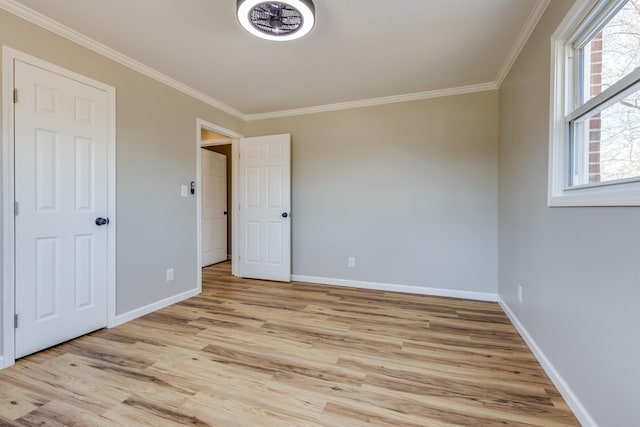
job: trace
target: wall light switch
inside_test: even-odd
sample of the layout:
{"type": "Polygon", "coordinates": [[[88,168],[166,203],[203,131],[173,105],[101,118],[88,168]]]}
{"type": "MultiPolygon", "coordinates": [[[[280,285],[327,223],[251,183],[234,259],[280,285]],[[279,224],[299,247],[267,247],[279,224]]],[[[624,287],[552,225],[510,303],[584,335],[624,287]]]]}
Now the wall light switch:
{"type": "Polygon", "coordinates": [[[166,281],[169,282],[173,281],[174,279],[174,269],[172,268],[168,268],[166,272],[166,281]]]}
{"type": "Polygon", "coordinates": [[[186,185],[182,185],[181,188],[181,197],[188,197],[188,186],[186,185]]]}

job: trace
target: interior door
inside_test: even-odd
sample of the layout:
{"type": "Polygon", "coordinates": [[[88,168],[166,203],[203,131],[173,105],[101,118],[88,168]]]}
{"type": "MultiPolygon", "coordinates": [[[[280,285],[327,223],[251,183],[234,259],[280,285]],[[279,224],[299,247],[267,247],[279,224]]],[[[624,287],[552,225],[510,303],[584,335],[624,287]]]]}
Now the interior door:
{"type": "Polygon", "coordinates": [[[227,260],[227,185],[226,156],[206,149],[202,149],[201,161],[202,179],[202,215],[202,259],[203,267],[227,260]]]}
{"type": "Polygon", "coordinates": [[[104,91],[53,72],[16,60],[14,64],[15,81],[18,97],[15,109],[15,197],[17,204],[15,223],[16,260],[15,305],[18,323],[15,333],[15,357],[21,357],[106,326],[107,320],[107,220],[96,219],[107,214],[108,186],[107,180],[108,106],[108,94],[104,91]]]}
{"type": "Polygon", "coordinates": [[[239,222],[239,235],[241,250],[239,261],[239,275],[243,277],[282,281],[290,281],[291,275],[291,212],[290,187],[291,183],[290,160],[290,134],[240,139],[239,180],[239,197],[240,201],[239,222]]]}

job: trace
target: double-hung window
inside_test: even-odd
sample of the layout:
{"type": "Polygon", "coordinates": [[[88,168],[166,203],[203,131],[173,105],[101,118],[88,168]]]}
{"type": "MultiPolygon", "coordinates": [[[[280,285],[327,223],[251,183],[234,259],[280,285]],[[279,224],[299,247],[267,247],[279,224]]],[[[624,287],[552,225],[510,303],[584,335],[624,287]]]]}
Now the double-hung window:
{"type": "Polygon", "coordinates": [[[549,202],[550,206],[589,206],[640,205],[640,0],[592,0],[578,2],[552,38],[552,85],[549,202]]]}

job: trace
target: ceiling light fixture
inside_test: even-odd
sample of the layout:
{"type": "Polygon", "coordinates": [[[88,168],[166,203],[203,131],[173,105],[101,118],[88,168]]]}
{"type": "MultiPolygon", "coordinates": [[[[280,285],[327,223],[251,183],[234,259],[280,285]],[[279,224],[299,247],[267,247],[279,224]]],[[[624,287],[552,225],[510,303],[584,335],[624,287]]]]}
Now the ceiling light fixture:
{"type": "Polygon", "coordinates": [[[276,41],[284,41],[297,39],[304,36],[313,28],[315,21],[315,8],[312,0],[284,0],[276,1],[254,0],[237,0],[237,17],[241,25],[250,33],[264,39],[276,41]]]}

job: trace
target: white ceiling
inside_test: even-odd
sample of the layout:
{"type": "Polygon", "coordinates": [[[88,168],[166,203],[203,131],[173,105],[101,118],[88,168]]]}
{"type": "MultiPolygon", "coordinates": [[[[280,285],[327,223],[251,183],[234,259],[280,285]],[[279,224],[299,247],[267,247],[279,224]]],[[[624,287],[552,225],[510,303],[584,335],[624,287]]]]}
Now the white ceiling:
{"type": "Polygon", "coordinates": [[[385,97],[424,93],[477,85],[498,84],[549,0],[314,0],[316,8],[316,26],[308,36],[292,42],[271,42],[256,38],[243,30],[235,18],[236,0],[18,0],[19,4],[26,6],[183,84],[238,111],[244,116],[385,97]]]}

